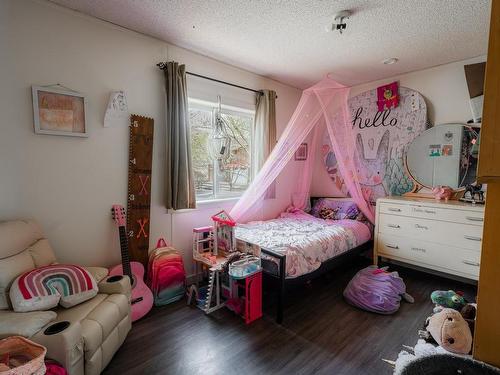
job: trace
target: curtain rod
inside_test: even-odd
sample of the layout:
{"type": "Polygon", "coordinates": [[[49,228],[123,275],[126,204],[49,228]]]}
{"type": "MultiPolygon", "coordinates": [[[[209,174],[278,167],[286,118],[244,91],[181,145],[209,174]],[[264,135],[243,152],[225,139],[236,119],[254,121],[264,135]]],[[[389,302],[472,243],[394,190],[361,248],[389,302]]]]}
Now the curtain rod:
{"type": "MultiPolygon", "coordinates": [[[[186,70],[186,74],[200,78],[201,78],[222,84],[223,84],[241,89],[253,92],[258,94],[263,95],[263,92],[261,90],[257,90],[243,86],[220,80],[206,76],[191,72],[187,71],[186,70]]],[[[158,63],[157,65],[160,69],[164,69],[166,65],[164,64],[166,63],[158,63]]],[[[276,99],[278,98],[276,95],[276,99]]]]}

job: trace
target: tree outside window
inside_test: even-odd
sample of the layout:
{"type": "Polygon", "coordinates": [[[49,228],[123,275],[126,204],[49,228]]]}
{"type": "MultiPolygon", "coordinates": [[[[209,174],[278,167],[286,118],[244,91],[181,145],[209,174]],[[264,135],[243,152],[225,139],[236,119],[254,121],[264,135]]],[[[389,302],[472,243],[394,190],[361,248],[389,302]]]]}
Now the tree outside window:
{"type": "Polygon", "coordinates": [[[222,110],[222,115],[228,126],[226,133],[231,139],[230,156],[225,162],[215,161],[210,158],[208,148],[209,138],[215,123],[215,110],[216,104],[208,105],[194,104],[190,102],[189,117],[191,132],[191,150],[197,201],[202,201],[235,197],[241,196],[251,182],[251,141],[252,135],[253,113],[245,110],[222,110]]]}

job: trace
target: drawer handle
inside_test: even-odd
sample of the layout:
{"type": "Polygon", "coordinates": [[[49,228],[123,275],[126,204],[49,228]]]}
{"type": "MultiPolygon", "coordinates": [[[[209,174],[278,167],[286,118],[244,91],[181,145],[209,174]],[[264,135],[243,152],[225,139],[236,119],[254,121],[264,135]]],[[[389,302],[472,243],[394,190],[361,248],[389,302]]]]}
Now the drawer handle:
{"type": "Polygon", "coordinates": [[[482,238],[480,237],[474,236],[464,235],[464,238],[470,240],[474,241],[478,241],[478,242],[482,241],[482,238]]]}
{"type": "Polygon", "coordinates": [[[480,217],[476,217],[468,216],[465,218],[470,221],[483,222],[484,220],[484,219],[480,217]]]}
{"type": "Polygon", "coordinates": [[[437,212],[433,210],[417,208],[413,208],[414,212],[422,212],[430,214],[436,214],[437,212]]]}
{"type": "Polygon", "coordinates": [[[387,226],[391,228],[395,228],[397,229],[401,228],[400,225],[394,224],[388,224],[387,226]]]}
{"type": "Polygon", "coordinates": [[[386,247],[393,249],[399,249],[399,246],[396,245],[386,244],[386,247]]]}
{"type": "Polygon", "coordinates": [[[426,253],[426,249],[415,247],[411,247],[411,250],[420,252],[425,253],[426,253]]]}
{"type": "Polygon", "coordinates": [[[392,212],[401,212],[401,210],[402,209],[396,208],[389,207],[388,210],[392,212]]]}
{"type": "Polygon", "coordinates": [[[415,228],[419,229],[423,229],[428,230],[428,227],[427,226],[423,226],[418,224],[415,224],[415,228]]]}
{"type": "Polygon", "coordinates": [[[463,260],[463,263],[467,265],[470,265],[479,267],[480,265],[480,263],[479,262],[475,262],[466,260],[463,260]]]}

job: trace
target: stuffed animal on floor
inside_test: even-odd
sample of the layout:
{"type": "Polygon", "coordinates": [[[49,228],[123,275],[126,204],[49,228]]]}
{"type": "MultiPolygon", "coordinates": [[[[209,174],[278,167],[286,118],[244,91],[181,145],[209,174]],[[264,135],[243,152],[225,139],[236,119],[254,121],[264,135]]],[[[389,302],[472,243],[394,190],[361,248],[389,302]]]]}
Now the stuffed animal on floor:
{"type": "Polygon", "coordinates": [[[464,319],[468,324],[471,331],[472,336],[474,336],[475,326],[475,322],[477,311],[477,304],[473,303],[469,303],[462,308],[461,313],[461,314],[464,319]]]}
{"type": "Polygon", "coordinates": [[[468,354],[472,346],[472,335],[476,312],[476,304],[468,304],[463,307],[461,312],[459,313],[453,309],[445,308],[427,319],[425,326],[426,331],[419,331],[420,338],[414,347],[403,345],[405,350],[401,351],[395,361],[383,359],[382,360],[394,367],[394,375],[406,373],[404,370],[408,364],[422,357],[445,354],[463,357],[470,357],[468,354]],[[467,322],[470,328],[472,321],[472,327],[468,333],[467,326],[467,322]]]}
{"type": "Polygon", "coordinates": [[[428,318],[426,324],[426,329],[439,346],[443,347],[447,351],[458,354],[467,354],[471,351],[472,343],[472,335],[468,324],[459,312],[450,308],[444,308],[444,309],[428,318]]]}
{"type": "Polygon", "coordinates": [[[431,298],[432,302],[436,305],[433,312],[438,312],[444,308],[451,308],[460,311],[467,303],[464,297],[462,292],[456,292],[452,290],[446,291],[433,291],[431,294],[431,298]]]}

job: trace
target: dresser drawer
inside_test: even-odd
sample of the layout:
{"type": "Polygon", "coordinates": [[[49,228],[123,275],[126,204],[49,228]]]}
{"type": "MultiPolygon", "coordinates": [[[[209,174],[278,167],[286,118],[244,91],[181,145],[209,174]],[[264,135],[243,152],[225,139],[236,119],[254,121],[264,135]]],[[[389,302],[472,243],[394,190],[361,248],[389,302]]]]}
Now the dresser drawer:
{"type": "Polygon", "coordinates": [[[379,205],[379,211],[380,213],[384,213],[398,215],[409,215],[410,213],[410,208],[408,205],[404,204],[390,203],[384,202],[380,202],[376,204],[379,205]]]}
{"type": "Polygon", "coordinates": [[[474,225],[483,226],[484,216],[484,212],[457,209],[432,207],[433,206],[417,205],[411,204],[408,206],[409,212],[409,216],[434,220],[447,221],[474,225]]]}
{"type": "Polygon", "coordinates": [[[397,260],[444,272],[450,273],[470,278],[477,280],[479,276],[480,252],[467,250],[445,245],[428,242],[410,238],[383,234],[377,235],[377,249],[378,255],[397,260]]]}
{"type": "Polygon", "coordinates": [[[411,237],[416,239],[464,248],[480,252],[481,250],[483,226],[474,225],[417,218],[384,214],[380,214],[379,216],[377,232],[386,234],[411,237]]]}

